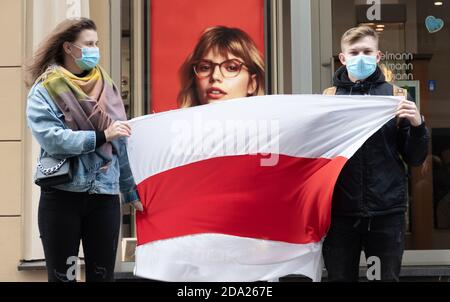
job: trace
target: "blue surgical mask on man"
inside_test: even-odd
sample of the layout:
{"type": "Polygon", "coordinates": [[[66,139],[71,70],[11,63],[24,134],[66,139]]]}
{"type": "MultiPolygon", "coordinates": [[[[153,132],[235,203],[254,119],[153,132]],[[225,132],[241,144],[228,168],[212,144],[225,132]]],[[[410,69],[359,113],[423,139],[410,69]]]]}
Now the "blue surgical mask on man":
{"type": "Polygon", "coordinates": [[[74,58],[77,65],[79,67],[84,71],[93,69],[97,66],[100,60],[100,53],[99,48],[95,47],[86,47],[82,48],[74,44],[71,45],[73,45],[81,50],[82,54],[81,58],[74,58]]]}
{"type": "Polygon", "coordinates": [[[352,76],[358,80],[362,80],[366,79],[372,75],[376,71],[377,67],[377,56],[361,55],[357,55],[359,56],[355,56],[349,57],[346,61],[346,65],[348,73],[352,76]]]}

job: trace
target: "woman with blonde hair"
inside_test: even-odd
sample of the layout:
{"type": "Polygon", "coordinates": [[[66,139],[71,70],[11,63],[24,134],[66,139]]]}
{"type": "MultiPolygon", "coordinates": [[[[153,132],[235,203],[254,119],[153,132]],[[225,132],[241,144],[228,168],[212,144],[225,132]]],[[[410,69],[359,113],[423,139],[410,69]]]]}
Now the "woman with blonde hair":
{"type": "Polygon", "coordinates": [[[265,86],[265,68],[263,59],[254,42],[248,34],[237,28],[230,28],[222,26],[215,26],[207,29],[202,35],[192,53],[186,60],[180,70],[181,89],[178,96],[178,103],[180,107],[184,108],[237,98],[260,95],[264,94],[265,86]]]}
{"type": "Polygon", "coordinates": [[[126,149],[126,139],[131,134],[122,100],[118,90],[110,77],[98,64],[100,58],[96,25],[89,19],[81,18],[67,20],[61,23],[38,48],[28,69],[28,85],[32,86],[28,96],[27,109],[28,124],[41,147],[40,157],[35,179],[41,187],[41,192],[38,215],[38,224],[45,255],[49,281],[58,282],[76,281],[73,267],[79,252],[80,239],[83,245],[86,273],[86,281],[112,281],[114,277],[114,270],[120,225],[120,210],[119,193],[122,193],[123,201],[139,205],[136,187],[129,165],[126,149]],[[66,171],[61,175],[64,166],[66,171]]]}

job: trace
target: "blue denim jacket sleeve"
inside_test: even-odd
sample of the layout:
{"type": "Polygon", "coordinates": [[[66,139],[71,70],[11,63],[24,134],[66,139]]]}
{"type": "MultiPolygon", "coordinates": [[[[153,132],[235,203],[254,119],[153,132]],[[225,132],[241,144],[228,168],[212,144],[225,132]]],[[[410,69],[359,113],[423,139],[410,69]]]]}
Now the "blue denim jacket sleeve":
{"type": "Polygon", "coordinates": [[[45,89],[41,85],[37,84],[37,86],[33,87],[28,96],[27,105],[27,119],[28,125],[41,148],[54,158],[60,159],[77,156],[94,152],[96,147],[96,138],[95,131],[74,131],[68,128],[63,121],[63,115],[53,102],[45,89]]]}
{"type": "Polygon", "coordinates": [[[123,202],[127,203],[139,200],[140,199],[137,190],[134,178],[130,167],[129,160],[127,152],[127,138],[122,138],[117,141],[119,144],[119,149],[118,156],[120,169],[120,173],[119,184],[123,199],[123,202]]]}

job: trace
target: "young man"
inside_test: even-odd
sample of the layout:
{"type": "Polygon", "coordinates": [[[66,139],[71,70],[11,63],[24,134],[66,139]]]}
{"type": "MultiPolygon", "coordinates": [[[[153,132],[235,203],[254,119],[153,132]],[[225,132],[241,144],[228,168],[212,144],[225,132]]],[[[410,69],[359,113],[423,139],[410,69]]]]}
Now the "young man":
{"type": "Polygon", "coordinates": [[[357,27],[349,30],[343,36],[341,42],[342,53],[338,56],[343,65],[336,73],[333,80],[334,85],[323,93],[330,95],[385,95],[406,96],[397,108],[396,117],[390,121],[374,134],[346,164],[337,182],[333,198],[331,226],[323,246],[323,254],[329,281],[358,281],[360,256],[363,249],[367,259],[374,259],[374,264],[380,263],[380,281],[398,281],[404,249],[405,215],[407,204],[407,176],[404,163],[414,166],[419,166],[424,162],[428,149],[429,135],[422,117],[414,103],[406,99],[407,92],[388,83],[378,65],[382,57],[378,47],[379,36],[371,27],[357,27]],[[374,256],[379,258],[368,258],[374,256]]]}

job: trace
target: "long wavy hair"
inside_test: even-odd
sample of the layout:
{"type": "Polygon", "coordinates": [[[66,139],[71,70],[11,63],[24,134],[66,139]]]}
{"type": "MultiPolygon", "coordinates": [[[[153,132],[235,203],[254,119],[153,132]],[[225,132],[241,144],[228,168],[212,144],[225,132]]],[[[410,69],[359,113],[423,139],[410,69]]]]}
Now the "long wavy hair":
{"type": "Polygon", "coordinates": [[[26,69],[26,76],[25,81],[28,87],[31,87],[35,82],[50,66],[55,64],[60,65],[64,64],[65,53],[62,45],[66,42],[75,42],[78,38],[80,33],[85,30],[92,30],[97,31],[97,26],[92,20],[85,18],[74,18],[72,19],[68,19],[62,22],[48,35],[35,52],[26,69]]]}
{"type": "Polygon", "coordinates": [[[181,67],[179,73],[181,88],[177,99],[179,107],[184,108],[200,105],[199,98],[196,86],[196,77],[193,68],[194,63],[204,57],[211,50],[217,51],[217,53],[225,57],[231,54],[242,59],[248,69],[250,74],[256,76],[256,80],[257,86],[254,95],[261,95],[265,93],[265,65],[260,52],[257,48],[255,43],[249,35],[243,31],[237,28],[231,28],[223,26],[217,26],[209,28],[204,31],[192,53],[190,54],[181,67]]]}

